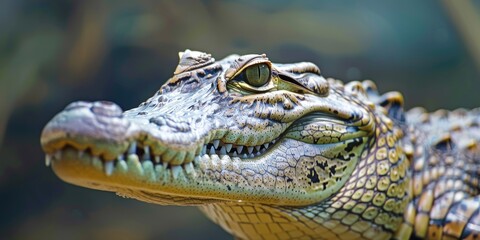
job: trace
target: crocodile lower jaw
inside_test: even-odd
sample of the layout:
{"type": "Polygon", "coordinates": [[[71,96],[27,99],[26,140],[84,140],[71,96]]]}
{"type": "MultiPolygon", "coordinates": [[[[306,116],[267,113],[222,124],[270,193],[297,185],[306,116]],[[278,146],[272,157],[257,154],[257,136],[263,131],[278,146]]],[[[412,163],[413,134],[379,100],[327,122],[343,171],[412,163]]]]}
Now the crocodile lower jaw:
{"type": "Polygon", "coordinates": [[[89,152],[81,151],[71,147],[67,147],[58,151],[54,154],[48,154],[45,161],[46,165],[51,167],[57,176],[69,183],[80,186],[99,190],[115,192],[123,197],[138,198],[144,201],[160,204],[171,205],[194,205],[224,201],[220,199],[194,197],[174,192],[175,188],[170,187],[163,185],[167,182],[181,179],[186,180],[186,179],[193,180],[196,175],[193,165],[198,163],[194,162],[178,166],[167,166],[160,164],[155,165],[150,161],[140,161],[136,154],[131,154],[125,159],[106,162],[97,156],[92,156],[89,152]],[[163,183],[162,188],[165,191],[158,190],[159,184],[163,183]]]}

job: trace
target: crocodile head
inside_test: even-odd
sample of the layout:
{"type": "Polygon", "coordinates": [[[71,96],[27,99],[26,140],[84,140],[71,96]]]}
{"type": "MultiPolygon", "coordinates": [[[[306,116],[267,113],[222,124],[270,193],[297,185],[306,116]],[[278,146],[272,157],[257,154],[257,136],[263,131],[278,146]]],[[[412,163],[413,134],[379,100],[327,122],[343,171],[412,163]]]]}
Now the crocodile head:
{"type": "Polygon", "coordinates": [[[371,137],[375,135],[376,123],[374,115],[375,107],[368,96],[376,91],[372,81],[354,82],[344,85],[339,81],[322,77],[317,66],[311,63],[274,64],[264,55],[233,55],[216,62],[209,54],[187,50],[180,54],[180,61],[172,77],[153,96],[136,108],[124,112],[112,102],[76,102],[69,105],[46,125],[41,136],[42,147],[46,154],[46,161],[60,178],[70,183],[91,188],[116,192],[120,195],[162,204],[179,204],[188,205],[227,201],[238,201],[288,206],[313,204],[332,196],[343,186],[353,171],[371,137]]]}

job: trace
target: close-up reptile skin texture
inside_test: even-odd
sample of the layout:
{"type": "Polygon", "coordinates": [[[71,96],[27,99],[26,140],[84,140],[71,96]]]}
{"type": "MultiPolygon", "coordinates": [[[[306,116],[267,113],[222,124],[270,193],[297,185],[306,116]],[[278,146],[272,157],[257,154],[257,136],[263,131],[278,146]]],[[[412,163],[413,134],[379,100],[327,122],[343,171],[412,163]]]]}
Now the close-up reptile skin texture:
{"type": "Polygon", "coordinates": [[[404,111],[403,96],[397,92],[379,93],[375,83],[369,80],[344,83],[336,79],[323,77],[315,64],[308,62],[285,64],[272,63],[265,55],[231,55],[217,62],[210,54],[187,50],[179,53],[180,61],[171,78],[150,98],[135,108],[125,111],[112,102],[73,102],[53,118],[43,129],[41,143],[46,156],[46,165],[51,167],[57,176],[66,182],[89,188],[114,192],[121,196],[164,205],[198,206],[210,219],[238,239],[480,239],[479,177],[480,173],[480,109],[427,112],[422,107],[404,111]]]}

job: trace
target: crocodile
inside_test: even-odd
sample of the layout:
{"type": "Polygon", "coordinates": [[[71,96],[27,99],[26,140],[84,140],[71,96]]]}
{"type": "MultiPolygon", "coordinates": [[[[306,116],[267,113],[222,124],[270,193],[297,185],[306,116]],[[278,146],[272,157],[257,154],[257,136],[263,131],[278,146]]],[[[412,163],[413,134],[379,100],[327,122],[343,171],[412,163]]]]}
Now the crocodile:
{"type": "Polygon", "coordinates": [[[117,104],[106,101],[71,103],[44,127],[40,142],[46,155],[45,161],[61,179],[69,183],[93,189],[115,192],[120,196],[163,205],[197,206],[214,222],[238,239],[480,239],[480,207],[479,186],[480,164],[480,109],[429,112],[419,107],[404,112],[404,98],[399,92],[379,93],[374,82],[369,80],[345,82],[332,78],[324,78],[315,64],[308,62],[285,64],[272,63],[265,54],[231,55],[217,62],[209,53],[186,50],[179,53],[180,61],[171,78],[151,97],[137,107],[124,112],[117,104]]]}

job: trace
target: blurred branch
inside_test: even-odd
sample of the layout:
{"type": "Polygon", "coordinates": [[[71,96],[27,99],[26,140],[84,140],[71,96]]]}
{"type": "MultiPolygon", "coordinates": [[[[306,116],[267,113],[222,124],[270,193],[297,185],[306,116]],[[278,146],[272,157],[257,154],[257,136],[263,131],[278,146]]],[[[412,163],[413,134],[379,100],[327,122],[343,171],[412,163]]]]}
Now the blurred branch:
{"type": "Polygon", "coordinates": [[[460,34],[463,38],[468,48],[470,53],[476,62],[478,71],[480,68],[480,15],[478,9],[472,1],[466,0],[442,0],[443,4],[447,12],[450,16],[453,22],[457,27],[460,34]]]}

